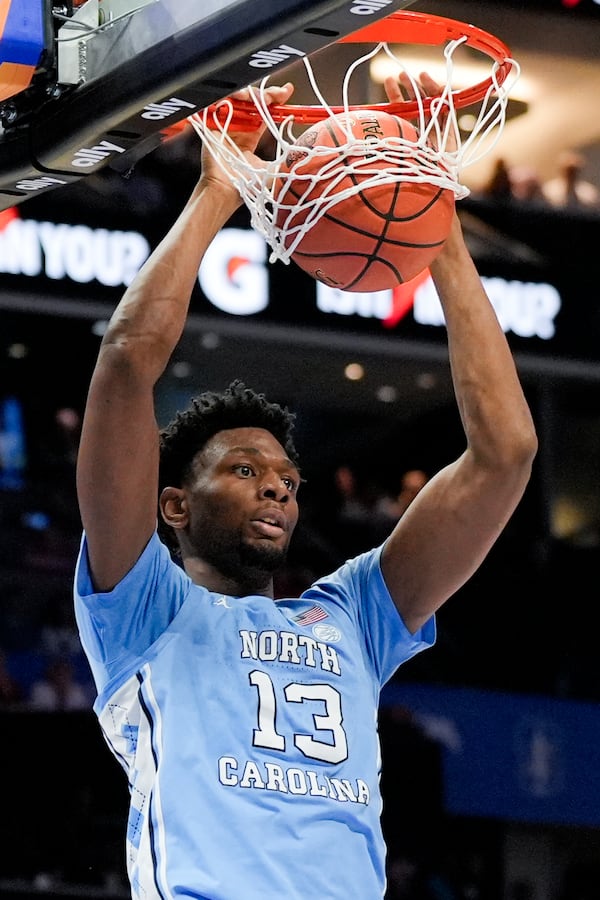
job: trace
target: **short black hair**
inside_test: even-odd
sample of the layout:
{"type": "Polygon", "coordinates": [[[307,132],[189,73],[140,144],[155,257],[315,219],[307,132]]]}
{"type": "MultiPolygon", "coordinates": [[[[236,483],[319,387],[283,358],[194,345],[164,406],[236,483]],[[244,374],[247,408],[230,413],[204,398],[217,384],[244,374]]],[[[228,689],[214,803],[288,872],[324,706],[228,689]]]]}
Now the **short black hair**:
{"type": "MultiPolygon", "coordinates": [[[[299,456],[292,437],[296,416],[286,407],[267,400],[264,394],[256,392],[239,380],[235,380],[222,392],[205,391],[192,399],[188,408],[177,413],[174,418],[160,433],[159,496],[165,486],[181,487],[190,471],[192,462],[196,455],[214,435],[223,430],[244,427],[262,428],[270,432],[282,446],[290,460],[299,468],[299,456]]],[[[178,549],[173,530],[164,523],[159,513],[159,533],[164,542],[173,550],[178,549]]]]}

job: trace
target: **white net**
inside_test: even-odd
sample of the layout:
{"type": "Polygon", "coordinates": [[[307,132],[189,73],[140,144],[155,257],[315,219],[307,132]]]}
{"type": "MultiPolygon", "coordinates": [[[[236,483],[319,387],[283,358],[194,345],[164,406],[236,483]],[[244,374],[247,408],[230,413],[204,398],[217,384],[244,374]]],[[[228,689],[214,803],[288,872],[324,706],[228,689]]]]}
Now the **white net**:
{"type": "MultiPolygon", "coordinates": [[[[520,73],[519,65],[512,59],[510,77],[501,82],[496,76],[500,63],[492,62],[490,84],[479,103],[474,122],[466,137],[460,129],[452,87],[454,75],[454,52],[467,38],[449,41],[444,49],[446,80],[440,96],[432,99],[429,108],[425,106],[417,81],[388,44],[380,43],[348,67],[342,86],[342,111],[333,109],[320,91],[309,58],[302,57],[308,78],[325,118],[335,116],[339,132],[344,136],[338,146],[302,144],[299,154],[297,142],[302,136],[292,108],[289,115],[276,122],[265,99],[269,78],[249,88],[254,105],[273,140],[274,157],[256,166],[240,151],[228,132],[235,131],[235,104],[228,98],[193,115],[189,120],[214,158],[228,174],[250,212],[252,226],[263,235],[271,248],[270,261],[280,260],[287,263],[307,232],[319,218],[348,197],[378,185],[402,182],[422,182],[452,191],[457,200],[467,196],[470,190],[460,182],[461,171],[491,153],[504,127],[509,94],[520,73]],[[381,52],[389,56],[409,80],[418,105],[414,137],[383,137],[366,141],[357,139],[352,130],[357,108],[349,105],[350,82],[356,70],[381,52]],[[289,168],[286,162],[291,156],[297,159],[289,168]]],[[[365,108],[385,111],[385,104],[365,108]]]]}

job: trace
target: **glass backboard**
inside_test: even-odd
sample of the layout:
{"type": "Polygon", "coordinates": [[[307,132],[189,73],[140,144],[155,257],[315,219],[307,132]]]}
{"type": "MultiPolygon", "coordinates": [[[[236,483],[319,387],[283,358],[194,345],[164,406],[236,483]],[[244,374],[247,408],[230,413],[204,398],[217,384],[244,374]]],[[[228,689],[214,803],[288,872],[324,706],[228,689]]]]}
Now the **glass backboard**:
{"type": "Polygon", "coordinates": [[[198,0],[76,0],[70,8],[73,16],[56,16],[57,8],[42,0],[11,0],[23,16],[37,4],[51,20],[46,23],[50,43],[41,59],[46,62],[43,98],[35,87],[8,102],[18,113],[11,124],[8,104],[0,104],[3,127],[0,137],[0,211],[93,173],[109,163],[138,158],[160,142],[165,129],[226,95],[323,48],[377,20],[412,4],[414,0],[198,0]],[[49,81],[47,57],[54,59],[55,81],[49,81]]]}

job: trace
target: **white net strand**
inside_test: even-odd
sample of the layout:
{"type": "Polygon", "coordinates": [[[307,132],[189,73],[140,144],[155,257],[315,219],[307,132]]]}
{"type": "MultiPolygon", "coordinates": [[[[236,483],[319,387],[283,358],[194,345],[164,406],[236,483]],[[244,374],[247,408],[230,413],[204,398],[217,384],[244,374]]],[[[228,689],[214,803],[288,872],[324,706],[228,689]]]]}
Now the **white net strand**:
{"type": "Polygon", "coordinates": [[[512,79],[505,81],[502,85],[498,83],[497,75],[500,64],[495,62],[492,69],[491,78],[492,82],[488,88],[481,102],[477,118],[470,135],[462,141],[461,148],[460,164],[462,170],[479,161],[493,150],[501,135],[505,122],[509,96],[512,88],[520,76],[520,65],[513,59],[507,59],[511,66],[512,79]]]}
{"type": "Polygon", "coordinates": [[[340,202],[375,185],[409,182],[428,183],[452,191],[457,199],[467,196],[470,190],[460,182],[460,172],[492,151],[505,124],[509,91],[519,77],[520,69],[516,61],[510,59],[512,79],[510,87],[496,78],[501,63],[493,62],[490,84],[483,97],[472,130],[463,140],[452,90],[455,50],[466,41],[466,36],[449,42],[445,48],[446,79],[440,96],[432,99],[427,110],[417,81],[385,42],[349,65],[342,84],[342,106],[335,111],[321,92],[308,57],[303,58],[309,81],[325,118],[335,115],[346,140],[339,146],[302,146],[296,162],[287,170],[285,163],[298,138],[293,110],[278,123],[274,119],[266,99],[268,77],[249,89],[250,97],[275,146],[274,158],[255,167],[239,149],[227,132],[234,122],[234,104],[228,99],[191,116],[190,121],[215,160],[228,174],[251,214],[251,225],[264,236],[272,250],[270,261],[288,262],[307,232],[319,219],[340,202]],[[357,140],[352,131],[353,110],[349,103],[350,82],[355,70],[381,52],[387,54],[408,78],[418,105],[416,141],[391,136],[376,140],[357,140]],[[348,176],[361,175],[353,183],[348,176]],[[318,184],[318,196],[311,195],[318,184]],[[318,156],[324,159],[318,166],[318,156]]]}
{"type": "MultiPolygon", "coordinates": [[[[341,147],[342,152],[339,156],[336,147],[334,157],[326,161],[316,172],[303,174],[293,167],[286,176],[277,199],[278,225],[274,237],[278,249],[286,242],[277,258],[289,257],[296,249],[307,231],[316,221],[341,201],[373,187],[386,184],[393,185],[402,180],[414,182],[438,183],[444,188],[448,179],[432,167],[430,159],[409,140],[389,137],[385,139],[387,147],[380,147],[377,153],[377,160],[387,163],[385,168],[374,167],[370,143],[353,138],[341,147]],[[324,182],[318,196],[310,197],[314,188],[319,182],[324,182]],[[360,175],[360,184],[351,183],[349,176],[360,175]],[[294,196],[287,202],[287,196],[293,184],[294,196]],[[338,185],[345,181],[347,187],[339,189],[338,185]]],[[[332,148],[319,148],[318,154],[331,156],[332,148]]],[[[306,164],[303,158],[298,165],[306,164]]]]}

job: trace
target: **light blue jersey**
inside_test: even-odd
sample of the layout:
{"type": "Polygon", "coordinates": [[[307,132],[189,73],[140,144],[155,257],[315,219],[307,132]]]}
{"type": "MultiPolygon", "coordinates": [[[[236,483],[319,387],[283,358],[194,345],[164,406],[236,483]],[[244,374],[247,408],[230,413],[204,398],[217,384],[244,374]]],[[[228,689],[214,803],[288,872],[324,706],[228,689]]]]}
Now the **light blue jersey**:
{"type": "Polygon", "coordinates": [[[381,831],[380,756],[376,725],[380,690],[399,665],[435,641],[434,619],[412,637],[400,618],[382,579],[379,548],[353,559],[295,599],[274,601],[264,596],[230,597],[194,585],[155,534],[133,569],[111,593],[93,594],[84,539],[76,573],[75,595],[77,623],[99,692],[94,708],[110,747],[128,775],[131,799],[126,845],[128,872],[134,898],[190,898],[218,900],[381,900],[385,890],[385,849],[381,831]]]}

